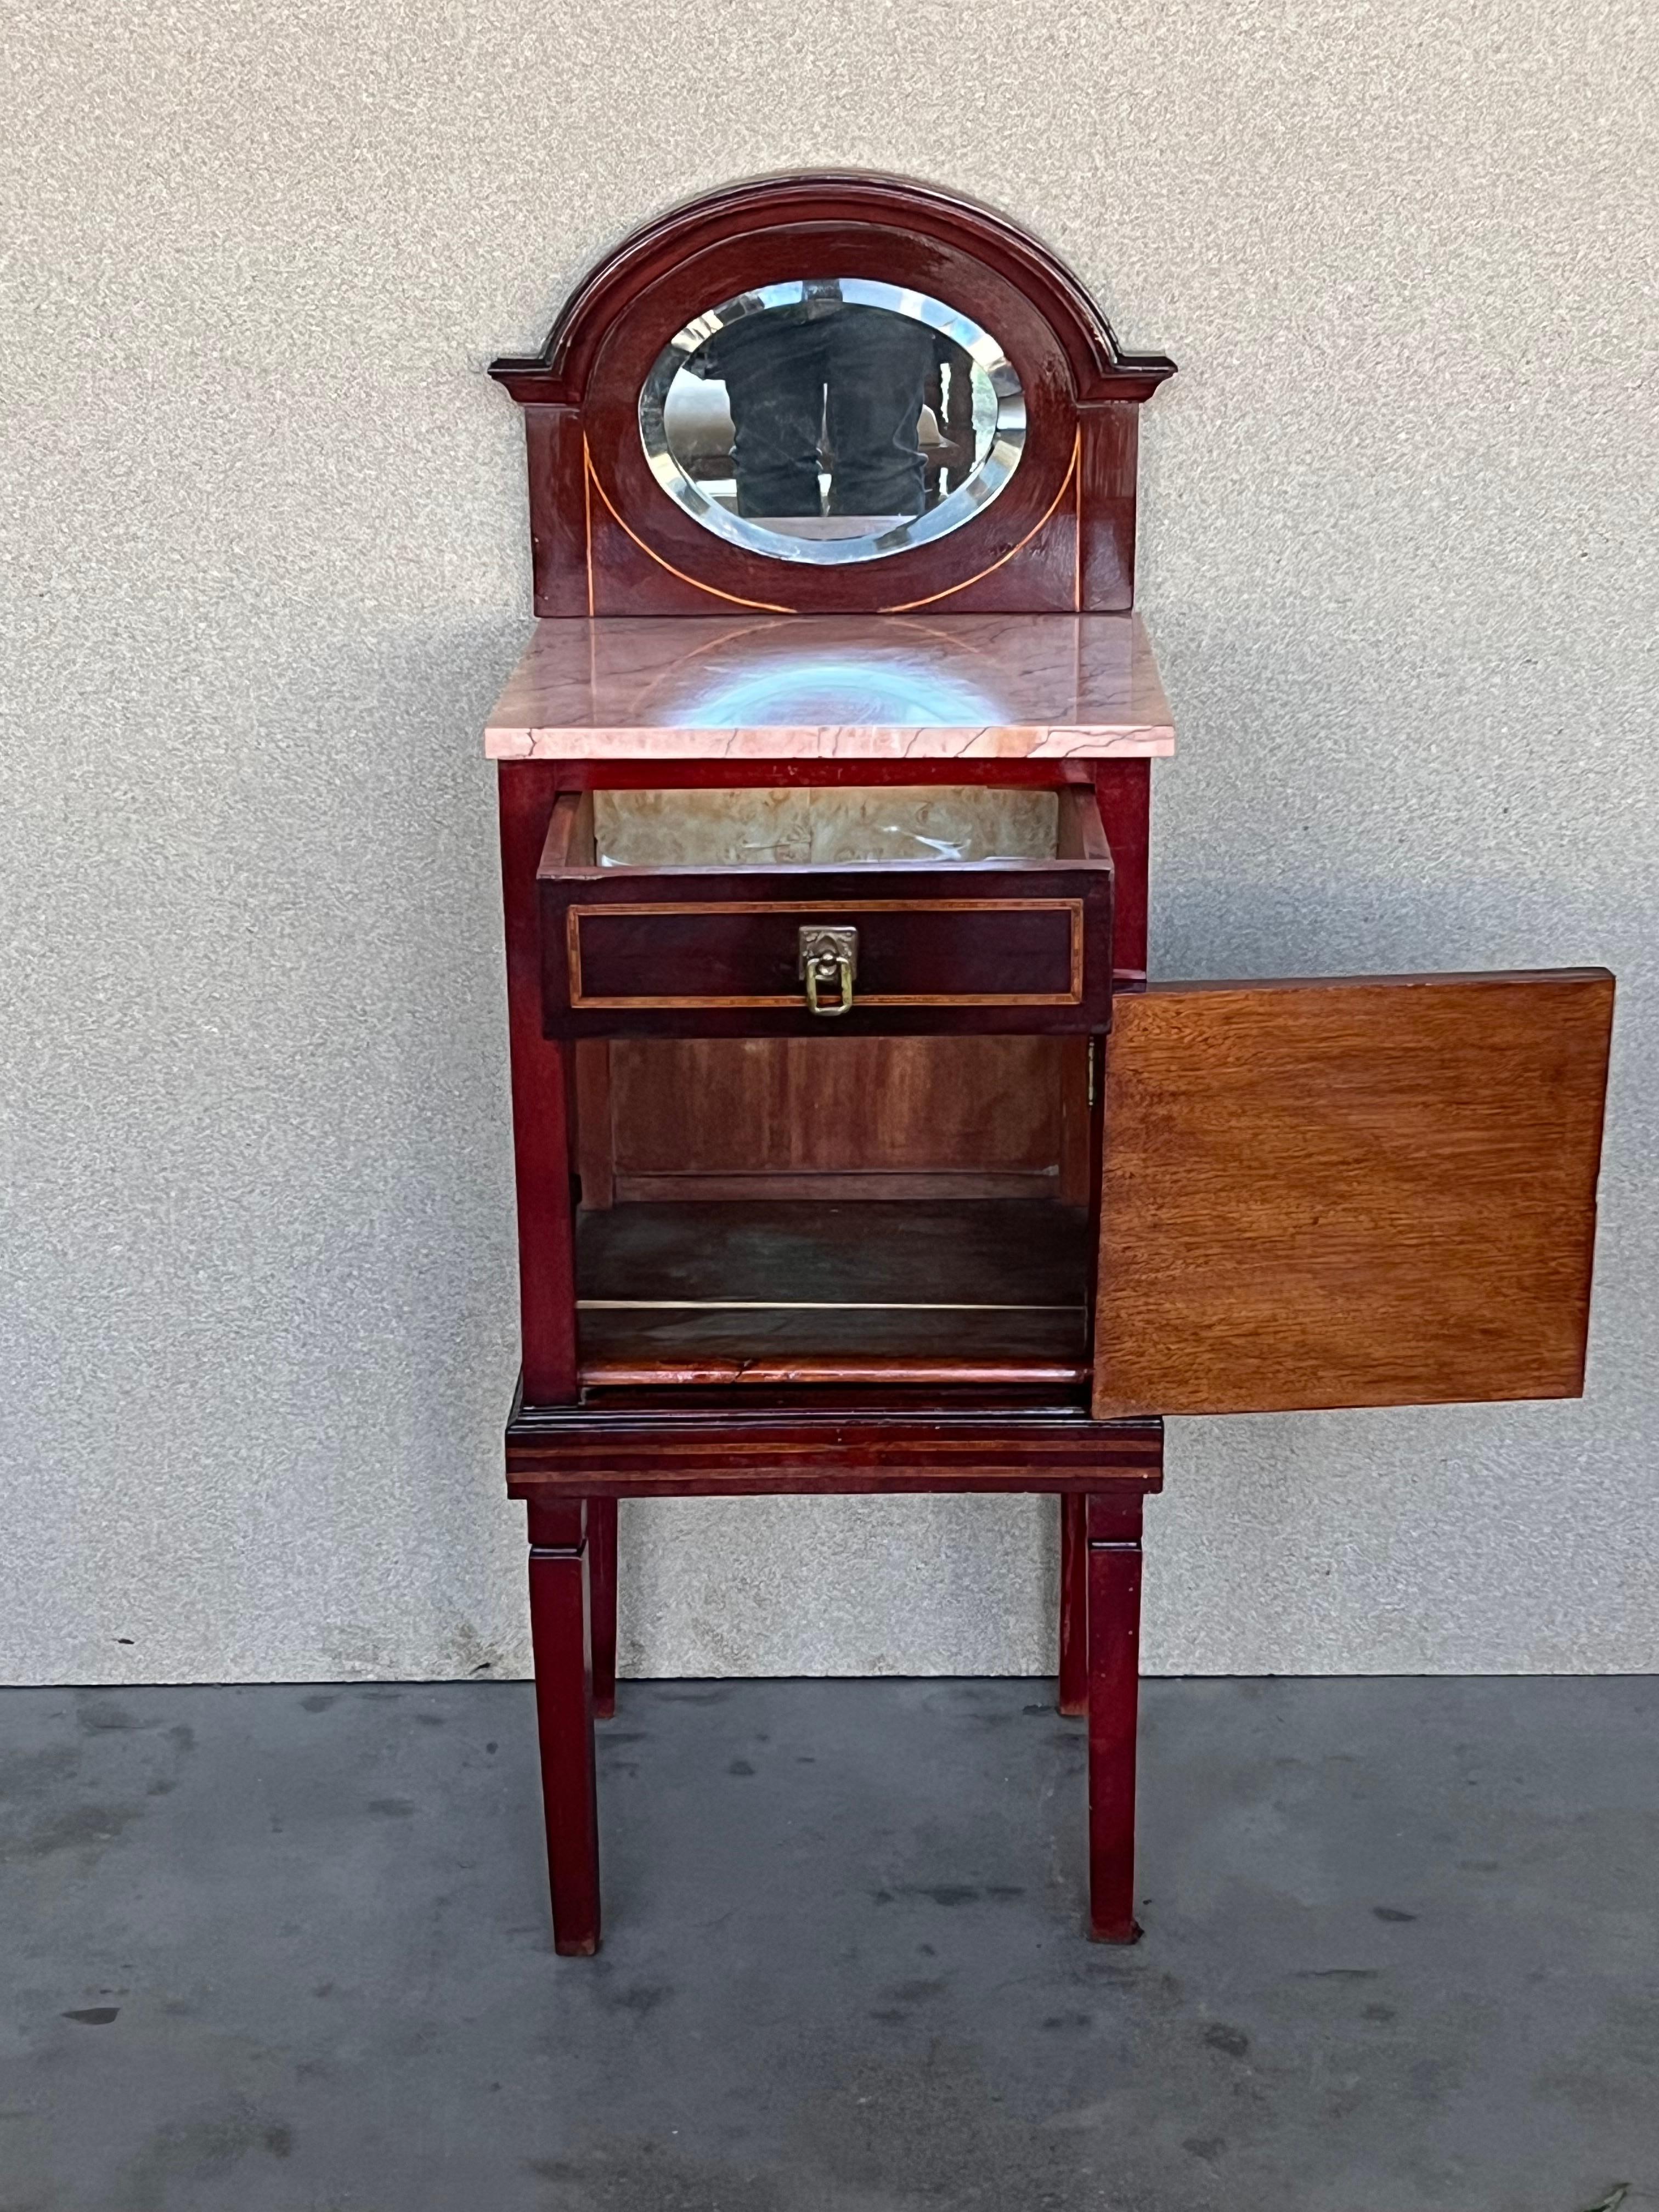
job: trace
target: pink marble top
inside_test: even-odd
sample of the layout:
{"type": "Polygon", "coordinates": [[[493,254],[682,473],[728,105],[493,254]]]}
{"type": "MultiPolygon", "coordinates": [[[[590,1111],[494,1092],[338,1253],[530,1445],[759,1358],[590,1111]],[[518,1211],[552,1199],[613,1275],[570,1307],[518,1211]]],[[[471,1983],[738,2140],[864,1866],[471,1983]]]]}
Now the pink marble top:
{"type": "Polygon", "coordinates": [[[1174,730],[1147,635],[1136,615],[735,616],[731,617],[542,619],[485,727],[485,754],[493,759],[718,759],[1161,757],[1174,752],[1174,730]]]}

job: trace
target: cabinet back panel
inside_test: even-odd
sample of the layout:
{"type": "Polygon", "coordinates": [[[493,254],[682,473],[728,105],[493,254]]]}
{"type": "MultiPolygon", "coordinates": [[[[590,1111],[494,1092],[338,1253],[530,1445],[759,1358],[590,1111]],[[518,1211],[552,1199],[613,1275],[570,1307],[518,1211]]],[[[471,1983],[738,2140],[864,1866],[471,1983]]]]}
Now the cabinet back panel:
{"type": "Polygon", "coordinates": [[[838,1196],[1060,1195],[1075,1196],[1076,1166],[1061,1176],[1084,1068],[1079,1042],[1042,1036],[622,1041],[609,1045],[611,1127],[617,1198],[782,1196],[809,1194],[820,1184],[838,1196]]]}

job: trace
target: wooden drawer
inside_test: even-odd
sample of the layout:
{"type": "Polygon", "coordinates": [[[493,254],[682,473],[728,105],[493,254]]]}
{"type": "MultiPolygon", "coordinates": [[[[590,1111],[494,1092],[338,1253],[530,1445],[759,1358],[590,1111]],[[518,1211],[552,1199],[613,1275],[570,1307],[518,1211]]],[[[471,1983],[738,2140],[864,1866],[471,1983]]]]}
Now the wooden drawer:
{"type": "Polygon", "coordinates": [[[963,863],[896,862],[718,868],[596,866],[589,796],[569,792],[556,801],[538,871],[544,1029],[550,1037],[823,1035],[1099,1031],[1108,1027],[1111,1006],[1113,867],[1093,789],[1075,786],[1060,791],[1057,859],[963,863]],[[845,954],[852,973],[849,1004],[838,956],[845,954]],[[820,962],[810,994],[803,961],[820,962]]]}

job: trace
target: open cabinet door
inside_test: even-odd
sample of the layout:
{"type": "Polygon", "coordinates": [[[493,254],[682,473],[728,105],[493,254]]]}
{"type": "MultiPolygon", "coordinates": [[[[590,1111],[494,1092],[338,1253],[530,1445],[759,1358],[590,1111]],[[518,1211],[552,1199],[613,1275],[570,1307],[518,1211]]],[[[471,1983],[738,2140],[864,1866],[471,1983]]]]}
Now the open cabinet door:
{"type": "Polygon", "coordinates": [[[1246,1411],[1570,1396],[1582,1389],[1613,980],[1604,969],[1541,973],[1159,986],[1118,997],[1109,1047],[1094,1394],[1096,1416],[1246,1411]]]}

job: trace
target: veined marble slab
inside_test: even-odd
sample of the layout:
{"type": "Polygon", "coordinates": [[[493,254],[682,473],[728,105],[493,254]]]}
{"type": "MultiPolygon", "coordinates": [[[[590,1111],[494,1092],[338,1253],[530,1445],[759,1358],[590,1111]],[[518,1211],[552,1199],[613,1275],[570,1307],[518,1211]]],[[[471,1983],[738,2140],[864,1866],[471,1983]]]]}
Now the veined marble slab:
{"type": "Polygon", "coordinates": [[[777,617],[735,615],[732,617],[542,619],[485,727],[485,755],[494,759],[914,759],[1166,757],[1174,751],[1173,725],[1146,630],[1136,615],[777,617]]]}
{"type": "Polygon", "coordinates": [[[884,861],[969,862],[1054,858],[1057,848],[1058,805],[1054,792],[999,787],[921,787],[604,791],[594,793],[594,826],[599,865],[671,866],[830,866],[884,861]]]}

